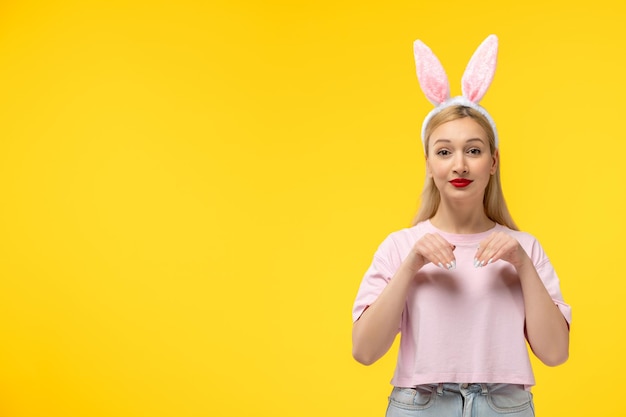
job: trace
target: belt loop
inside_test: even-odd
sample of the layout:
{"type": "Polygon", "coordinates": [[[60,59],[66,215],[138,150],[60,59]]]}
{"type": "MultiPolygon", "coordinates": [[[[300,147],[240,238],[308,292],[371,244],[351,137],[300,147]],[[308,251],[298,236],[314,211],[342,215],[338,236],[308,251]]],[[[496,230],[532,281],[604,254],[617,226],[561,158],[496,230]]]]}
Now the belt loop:
{"type": "Polygon", "coordinates": [[[486,384],[482,383],[480,384],[481,388],[481,394],[483,395],[487,395],[488,393],[488,388],[486,384]]]}
{"type": "Polygon", "coordinates": [[[443,383],[439,383],[437,387],[437,395],[439,396],[443,395],[443,383]]]}

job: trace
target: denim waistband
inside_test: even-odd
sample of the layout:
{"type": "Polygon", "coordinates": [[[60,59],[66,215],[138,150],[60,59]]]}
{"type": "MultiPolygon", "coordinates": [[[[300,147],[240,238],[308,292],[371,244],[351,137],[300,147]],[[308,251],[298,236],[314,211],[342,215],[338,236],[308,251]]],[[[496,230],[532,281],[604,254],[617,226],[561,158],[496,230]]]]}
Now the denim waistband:
{"type": "MultiPolygon", "coordinates": [[[[424,384],[423,387],[428,387],[437,392],[438,395],[442,395],[444,390],[446,391],[458,393],[465,395],[472,393],[479,393],[482,395],[487,395],[490,391],[495,391],[511,384],[497,383],[440,383],[438,384],[424,384]]],[[[520,389],[524,389],[524,386],[519,385],[520,389]]]]}

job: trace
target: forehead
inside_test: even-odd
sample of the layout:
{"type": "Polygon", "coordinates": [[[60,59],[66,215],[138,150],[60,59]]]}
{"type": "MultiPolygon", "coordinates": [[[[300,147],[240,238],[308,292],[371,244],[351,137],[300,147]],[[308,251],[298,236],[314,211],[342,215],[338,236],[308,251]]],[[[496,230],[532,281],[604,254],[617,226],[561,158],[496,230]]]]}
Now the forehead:
{"type": "Polygon", "coordinates": [[[470,117],[462,118],[446,122],[434,129],[431,135],[429,143],[434,144],[437,140],[459,141],[465,141],[471,139],[480,139],[487,143],[488,143],[487,134],[480,124],[470,117]]]}

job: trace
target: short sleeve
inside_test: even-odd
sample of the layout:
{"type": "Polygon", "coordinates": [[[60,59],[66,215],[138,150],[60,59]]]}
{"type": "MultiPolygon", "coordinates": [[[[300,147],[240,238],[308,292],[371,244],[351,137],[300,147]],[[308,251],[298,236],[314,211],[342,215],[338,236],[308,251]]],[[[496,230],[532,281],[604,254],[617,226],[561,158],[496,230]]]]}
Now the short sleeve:
{"type": "Polygon", "coordinates": [[[564,301],[560,287],[560,281],[549,259],[545,253],[539,242],[535,240],[530,253],[531,259],[532,259],[539,276],[556,306],[558,307],[568,324],[569,326],[571,324],[572,316],[572,308],[564,301]]]}
{"type": "Polygon", "coordinates": [[[560,288],[560,281],[550,261],[546,258],[544,262],[536,266],[537,271],[547,290],[556,306],[558,307],[568,324],[569,325],[571,324],[572,316],[572,311],[571,306],[564,301],[560,288]]]}
{"type": "Polygon", "coordinates": [[[396,247],[390,236],[380,244],[374,256],[373,260],[366,272],[361,282],[354,304],[352,314],[353,322],[356,322],[367,308],[375,301],[391,279],[395,272],[395,268],[391,265],[392,252],[396,247]]]}

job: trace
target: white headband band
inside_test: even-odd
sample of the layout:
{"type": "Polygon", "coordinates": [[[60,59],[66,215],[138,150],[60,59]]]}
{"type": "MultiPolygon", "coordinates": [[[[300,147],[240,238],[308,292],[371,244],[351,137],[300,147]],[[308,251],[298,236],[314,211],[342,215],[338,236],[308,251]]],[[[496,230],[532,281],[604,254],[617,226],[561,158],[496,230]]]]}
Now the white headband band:
{"type": "Polygon", "coordinates": [[[436,106],[426,117],[423,123],[421,132],[422,142],[425,148],[425,130],[432,117],[447,107],[458,105],[469,107],[476,110],[486,118],[494,131],[496,148],[498,147],[498,136],[495,123],[487,111],[478,104],[485,94],[491,84],[495,71],[497,60],[498,38],[494,35],[489,35],[475,51],[466,68],[462,80],[462,95],[451,99],[448,79],[441,63],[428,46],[418,39],[414,43],[414,52],[418,79],[421,88],[430,102],[436,106]]]}

